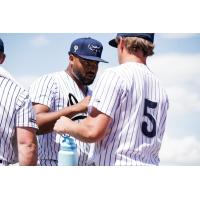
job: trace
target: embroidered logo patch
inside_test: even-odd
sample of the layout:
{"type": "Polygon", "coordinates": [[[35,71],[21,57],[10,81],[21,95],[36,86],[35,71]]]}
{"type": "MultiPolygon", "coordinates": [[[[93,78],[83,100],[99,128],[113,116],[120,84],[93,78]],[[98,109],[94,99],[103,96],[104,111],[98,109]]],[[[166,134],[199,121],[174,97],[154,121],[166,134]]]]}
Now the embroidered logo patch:
{"type": "Polygon", "coordinates": [[[90,44],[89,43],[88,47],[91,51],[96,52],[96,53],[101,52],[101,47],[90,44]]]}
{"type": "Polygon", "coordinates": [[[74,48],[74,52],[75,54],[78,49],[79,48],[78,45],[75,45],[74,48]]]}

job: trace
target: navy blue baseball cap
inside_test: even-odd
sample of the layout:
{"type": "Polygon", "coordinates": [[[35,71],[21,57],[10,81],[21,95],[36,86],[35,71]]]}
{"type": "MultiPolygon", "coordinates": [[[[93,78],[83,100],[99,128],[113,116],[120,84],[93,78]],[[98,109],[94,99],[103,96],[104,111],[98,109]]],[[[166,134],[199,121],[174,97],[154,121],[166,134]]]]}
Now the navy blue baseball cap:
{"type": "MultiPolygon", "coordinates": [[[[153,43],[154,41],[154,33],[117,33],[117,34],[116,38],[120,37],[124,38],[122,37],[136,37],[145,39],[153,43]]],[[[113,47],[117,47],[117,44],[116,39],[113,39],[109,41],[109,45],[113,47]]]]}
{"type": "Polygon", "coordinates": [[[100,62],[108,63],[108,62],[102,59],[101,60],[101,56],[103,49],[103,48],[102,44],[98,41],[89,37],[87,38],[82,38],[76,39],[76,40],[72,42],[69,53],[84,59],[100,62]]]}
{"type": "Polygon", "coordinates": [[[4,45],[2,40],[1,39],[0,37],[0,52],[4,53],[4,45]]]}

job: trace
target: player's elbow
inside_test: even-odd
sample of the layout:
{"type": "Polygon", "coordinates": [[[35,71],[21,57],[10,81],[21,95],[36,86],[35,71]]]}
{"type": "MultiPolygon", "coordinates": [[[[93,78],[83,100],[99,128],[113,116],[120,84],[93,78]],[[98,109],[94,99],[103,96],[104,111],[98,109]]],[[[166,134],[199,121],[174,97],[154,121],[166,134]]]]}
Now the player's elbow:
{"type": "Polygon", "coordinates": [[[22,165],[36,165],[37,163],[37,139],[35,133],[36,130],[32,128],[17,128],[18,148],[18,152],[19,164],[22,165]]]}
{"type": "Polygon", "coordinates": [[[27,144],[20,144],[19,147],[19,164],[21,165],[32,166],[37,165],[37,145],[34,143],[29,143],[27,144]]]}
{"type": "Polygon", "coordinates": [[[89,143],[93,143],[97,142],[101,139],[103,134],[100,132],[94,129],[95,130],[90,130],[87,135],[87,142],[89,143]]]}

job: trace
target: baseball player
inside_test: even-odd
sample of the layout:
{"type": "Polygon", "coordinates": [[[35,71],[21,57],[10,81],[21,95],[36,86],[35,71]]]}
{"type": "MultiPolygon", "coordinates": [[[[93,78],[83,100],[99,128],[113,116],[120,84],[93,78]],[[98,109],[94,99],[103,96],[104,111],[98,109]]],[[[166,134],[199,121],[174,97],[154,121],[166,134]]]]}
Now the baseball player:
{"type": "Polygon", "coordinates": [[[154,34],[150,33],[119,33],[116,38],[109,42],[110,45],[117,48],[118,54],[119,66],[105,70],[105,73],[99,79],[94,88],[93,94],[89,106],[89,116],[78,125],[66,117],[61,117],[55,125],[54,130],[58,132],[66,131],[71,135],[80,140],[86,142],[95,142],[94,154],[88,163],[90,165],[159,165],[159,152],[164,132],[168,106],[168,98],[166,93],[159,81],[146,64],[147,57],[153,55],[154,43],[154,34]]]}
{"type": "MultiPolygon", "coordinates": [[[[88,87],[88,85],[92,84],[95,78],[98,68],[98,62],[107,62],[103,60],[102,61],[101,56],[103,48],[102,44],[97,40],[90,38],[79,38],[72,42],[69,54],[69,64],[66,70],[42,76],[31,85],[29,90],[36,114],[37,123],[39,127],[38,137],[39,147],[39,164],[43,166],[48,165],[57,165],[57,155],[62,137],[54,132],[53,129],[55,122],[62,116],[66,116],[77,122],[85,118],[89,101],[90,100],[91,92],[88,87]]],[[[78,165],[86,165],[90,148],[89,144],[77,141],[78,149],[77,147],[78,155],[78,165]]]]}
{"type": "MultiPolygon", "coordinates": [[[[0,78],[0,165],[11,165],[15,164],[19,162],[19,165],[37,165],[37,145],[36,132],[37,128],[35,115],[32,108],[32,104],[29,98],[28,93],[22,88],[13,80],[9,76],[5,71],[1,71],[0,78]]],[[[0,65],[4,62],[5,58],[3,41],[0,38],[0,65]]]]}

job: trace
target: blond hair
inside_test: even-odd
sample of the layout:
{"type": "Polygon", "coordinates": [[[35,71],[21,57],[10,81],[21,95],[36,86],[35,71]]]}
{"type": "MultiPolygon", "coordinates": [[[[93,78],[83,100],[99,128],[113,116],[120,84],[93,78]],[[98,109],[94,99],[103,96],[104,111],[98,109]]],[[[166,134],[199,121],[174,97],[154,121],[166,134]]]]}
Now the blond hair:
{"type": "Polygon", "coordinates": [[[149,41],[142,38],[134,37],[126,37],[124,38],[123,38],[125,42],[125,46],[129,54],[133,54],[137,52],[139,50],[141,50],[142,51],[144,56],[147,57],[145,56],[150,56],[154,54],[153,49],[154,51],[154,44],[149,41]]]}

